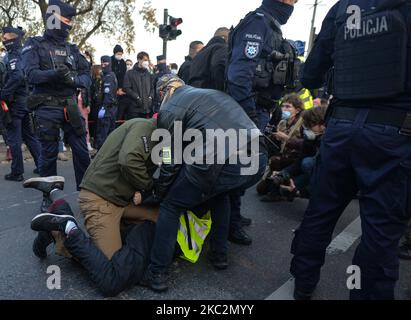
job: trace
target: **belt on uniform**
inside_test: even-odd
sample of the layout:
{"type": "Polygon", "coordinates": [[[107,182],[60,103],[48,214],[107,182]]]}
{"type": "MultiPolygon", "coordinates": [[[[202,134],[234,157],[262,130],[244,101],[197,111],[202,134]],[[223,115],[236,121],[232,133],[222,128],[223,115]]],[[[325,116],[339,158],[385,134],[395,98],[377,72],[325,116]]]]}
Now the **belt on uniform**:
{"type": "MultiPolygon", "coordinates": [[[[399,128],[399,133],[405,135],[411,135],[411,112],[399,111],[394,111],[371,109],[366,119],[366,123],[370,123],[390,126],[399,128]]],[[[332,113],[332,118],[341,120],[345,120],[354,121],[359,113],[362,109],[358,108],[340,107],[336,107],[332,113]]]]}
{"type": "Polygon", "coordinates": [[[50,97],[45,97],[43,104],[47,106],[58,107],[63,107],[67,104],[67,100],[69,99],[73,99],[72,97],[68,97],[66,98],[62,97],[60,98],[54,97],[48,96],[50,97]]]}

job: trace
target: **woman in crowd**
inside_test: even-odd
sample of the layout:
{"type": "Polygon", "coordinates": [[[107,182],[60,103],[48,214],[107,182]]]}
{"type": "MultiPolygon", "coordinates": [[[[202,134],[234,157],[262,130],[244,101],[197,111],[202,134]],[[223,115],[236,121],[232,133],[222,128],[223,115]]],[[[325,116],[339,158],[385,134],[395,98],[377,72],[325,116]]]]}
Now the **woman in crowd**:
{"type": "Polygon", "coordinates": [[[301,116],[304,109],[303,101],[295,93],[284,97],[281,107],[282,109],[282,118],[275,131],[271,135],[271,140],[277,144],[279,150],[277,154],[273,155],[270,159],[266,172],[261,182],[257,186],[257,192],[262,195],[268,195],[261,200],[268,201],[274,201],[278,200],[277,195],[269,193],[270,185],[268,178],[272,176],[274,172],[278,172],[290,165],[299,157],[303,143],[303,134],[302,125],[303,121],[301,116]]]}

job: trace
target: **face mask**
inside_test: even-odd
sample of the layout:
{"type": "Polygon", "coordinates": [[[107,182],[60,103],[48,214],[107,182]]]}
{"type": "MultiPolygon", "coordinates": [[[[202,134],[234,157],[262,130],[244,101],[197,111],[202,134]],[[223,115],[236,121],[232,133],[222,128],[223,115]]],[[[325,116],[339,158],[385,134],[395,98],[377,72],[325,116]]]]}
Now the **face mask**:
{"type": "Polygon", "coordinates": [[[132,65],[128,65],[127,68],[128,71],[132,70],[133,66],[132,65]]]}
{"type": "Polygon", "coordinates": [[[283,111],[282,114],[282,120],[288,120],[290,119],[292,115],[291,112],[287,111],[283,111]]]}
{"type": "Polygon", "coordinates": [[[177,75],[178,73],[178,71],[174,69],[172,69],[171,72],[173,75],[177,75]]]}
{"type": "Polygon", "coordinates": [[[122,59],[122,55],[115,55],[115,59],[118,61],[121,61],[122,59]]]}
{"type": "Polygon", "coordinates": [[[149,67],[150,65],[148,61],[144,61],[141,65],[142,65],[142,67],[148,70],[149,70],[149,67]]]}
{"type": "Polygon", "coordinates": [[[280,2],[276,0],[264,0],[263,3],[263,8],[264,8],[275,17],[278,22],[282,25],[286,24],[289,19],[291,16],[294,10],[294,6],[280,2]]]}
{"type": "Polygon", "coordinates": [[[277,12],[277,17],[278,21],[281,25],[285,25],[288,21],[292,14],[294,10],[294,6],[289,5],[284,3],[278,3],[280,4],[279,9],[277,12]]]}
{"type": "Polygon", "coordinates": [[[11,40],[7,40],[2,42],[7,51],[11,51],[18,43],[18,39],[9,39],[11,40]]]}

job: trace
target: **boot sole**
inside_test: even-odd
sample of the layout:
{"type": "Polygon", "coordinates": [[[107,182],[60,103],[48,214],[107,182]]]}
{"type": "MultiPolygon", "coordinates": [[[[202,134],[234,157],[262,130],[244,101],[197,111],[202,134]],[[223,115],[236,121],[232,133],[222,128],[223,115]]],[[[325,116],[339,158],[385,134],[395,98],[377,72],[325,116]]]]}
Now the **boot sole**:
{"type": "Polygon", "coordinates": [[[65,182],[65,178],[60,176],[55,176],[53,177],[34,178],[32,178],[27,180],[23,183],[23,187],[26,188],[31,188],[35,187],[35,184],[44,182],[45,183],[60,183],[64,184],[65,182]]]}

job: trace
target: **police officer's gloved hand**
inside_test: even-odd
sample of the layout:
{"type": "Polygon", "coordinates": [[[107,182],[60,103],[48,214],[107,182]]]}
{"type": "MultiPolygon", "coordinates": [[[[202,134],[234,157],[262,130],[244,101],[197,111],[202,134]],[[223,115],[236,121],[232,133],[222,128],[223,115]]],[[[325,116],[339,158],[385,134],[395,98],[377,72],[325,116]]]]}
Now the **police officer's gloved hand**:
{"type": "Polygon", "coordinates": [[[70,75],[70,69],[65,65],[58,65],[56,70],[59,77],[62,81],[66,79],[66,77],[70,75]]]}
{"type": "Polygon", "coordinates": [[[59,79],[66,85],[75,87],[75,76],[73,72],[71,72],[69,68],[65,65],[59,65],[57,69],[57,72],[59,76],[59,79]]]}

